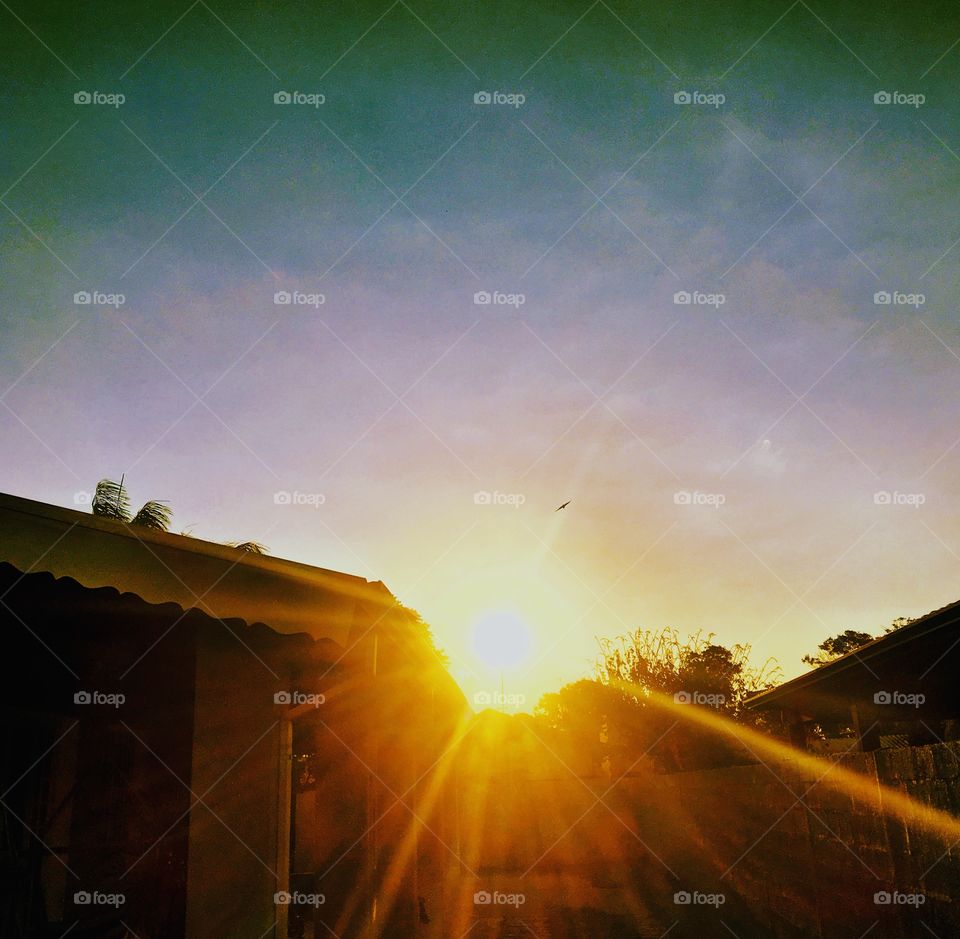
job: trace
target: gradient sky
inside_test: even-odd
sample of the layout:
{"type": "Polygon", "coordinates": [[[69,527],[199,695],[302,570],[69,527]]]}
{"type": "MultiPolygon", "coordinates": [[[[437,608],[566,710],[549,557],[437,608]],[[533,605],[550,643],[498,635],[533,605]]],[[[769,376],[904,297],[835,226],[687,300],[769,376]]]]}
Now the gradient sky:
{"type": "Polygon", "coordinates": [[[472,654],[471,625],[488,610],[514,610],[531,625],[532,657],[506,674],[506,691],[535,697],[590,670],[598,636],[667,625],[754,645],[755,659],[776,655],[789,677],[823,637],[846,628],[871,630],[959,599],[960,339],[956,304],[960,246],[960,14],[954,4],[690,3],[446,4],[401,0],[343,10],[338,4],[209,3],[72,5],[12,2],[0,7],[5,145],[0,153],[1,490],[66,506],[103,476],[126,476],[133,500],[169,498],[175,527],[212,540],[260,539],[276,554],[381,580],[430,621],[468,695],[497,686],[499,674],[472,654]],[[75,291],[125,294],[121,308],[74,304],[75,291]],[[474,304],[476,291],[524,294],[523,307],[474,304]],[[275,291],[324,294],[322,306],[275,305],[275,291]],[[923,306],[874,304],[877,290],[925,295],[923,306]],[[680,290],[724,295],[723,306],[674,304],[680,290]],[[323,506],[275,504],[278,490],[323,495],[323,506]],[[77,91],[125,95],[122,106],[74,104],[77,91]],[[326,96],[321,106],[273,103],[279,90],[326,96]],[[674,103],[677,91],[725,95],[723,106],[674,103]],[[473,103],[478,91],[525,95],[522,106],[473,103]],[[878,91],[925,96],[924,105],[874,103],[878,91]],[[923,505],[875,503],[876,492],[922,494],[923,505]],[[677,492],[721,494],[723,505],[677,504],[677,492]],[[475,492],[522,495],[522,504],[476,504],[475,492]]]}

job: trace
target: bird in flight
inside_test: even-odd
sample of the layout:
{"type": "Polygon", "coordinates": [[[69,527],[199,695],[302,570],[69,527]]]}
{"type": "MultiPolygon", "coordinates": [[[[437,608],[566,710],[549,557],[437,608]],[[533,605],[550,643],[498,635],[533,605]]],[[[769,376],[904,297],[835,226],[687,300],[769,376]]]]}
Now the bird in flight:
{"type": "Polygon", "coordinates": [[[568,501],[564,503],[555,510],[555,511],[559,511],[566,508],[569,505],[572,500],[568,500],[568,501]]]}

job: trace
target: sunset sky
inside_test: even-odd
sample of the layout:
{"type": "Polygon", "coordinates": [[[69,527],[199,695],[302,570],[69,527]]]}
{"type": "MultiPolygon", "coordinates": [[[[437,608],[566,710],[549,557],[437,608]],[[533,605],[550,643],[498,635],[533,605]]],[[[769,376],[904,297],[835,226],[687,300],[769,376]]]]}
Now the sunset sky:
{"type": "Polygon", "coordinates": [[[960,599],[960,292],[960,15],[953,4],[694,3],[448,4],[383,0],[375,5],[168,2],[132,12],[128,3],[88,9],[12,0],[0,8],[0,89],[8,133],[0,155],[0,377],[0,490],[69,507],[102,476],[125,477],[133,500],[170,499],[175,529],[213,540],[260,540],[274,554],[381,580],[432,624],[468,697],[499,688],[501,665],[483,649],[483,628],[529,629],[522,662],[503,662],[505,689],[532,707],[539,695],[591,670],[598,637],[663,625],[753,645],[755,661],[776,655],[788,677],[824,637],[850,627],[869,631],[960,599]],[[74,303],[82,291],[124,296],[122,305],[74,303]],[[675,303],[677,291],[713,302],[675,303]],[[475,303],[479,291],[510,302],[475,303]],[[279,291],[309,302],[275,303],[279,291]]]}

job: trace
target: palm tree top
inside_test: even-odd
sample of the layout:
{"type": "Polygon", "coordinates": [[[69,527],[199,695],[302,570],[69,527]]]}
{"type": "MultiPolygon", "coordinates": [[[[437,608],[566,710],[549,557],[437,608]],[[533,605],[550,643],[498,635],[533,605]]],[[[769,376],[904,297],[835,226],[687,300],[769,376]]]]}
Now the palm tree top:
{"type": "Polygon", "coordinates": [[[159,531],[167,531],[172,517],[172,509],[162,500],[149,500],[135,514],[131,513],[130,500],[122,478],[119,483],[106,478],[99,480],[91,505],[93,514],[99,516],[159,531]]]}

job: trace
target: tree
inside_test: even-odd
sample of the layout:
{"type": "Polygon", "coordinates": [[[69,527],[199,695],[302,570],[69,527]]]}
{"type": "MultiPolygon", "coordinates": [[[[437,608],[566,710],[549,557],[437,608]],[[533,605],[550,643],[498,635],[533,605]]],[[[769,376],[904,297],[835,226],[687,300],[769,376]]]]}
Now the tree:
{"type": "Polygon", "coordinates": [[[109,518],[155,530],[166,531],[171,521],[172,511],[165,501],[151,500],[145,503],[136,514],[132,515],[129,497],[122,480],[118,483],[105,478],[98,482],[91,506],[94,515],[109,518]]]}
{"type": "MultiPolygon", "coordinates": [[[[818,652],[814,655],[805,655],[801,658],[804,663],[813,667],[819,667],[828,663],[861,647],[877,638],[866,632],[848,629],[837,635],[826,639],[818,645],[818,652]]],[[[884,630],[883,635],[888,634],[906,626],[915,621],[912,617],[898,617],[884,630]]]]}
{"type": "Polygon", "coordinates": [[[818,645],[818,652],[814,655],[804,655],[801,661],[813,667],[820,667],[872,641],[874,637],[868,633],[849,629],[837,635],[826,639],[818,645]]]}
{"type": "Polygon", "coordinates": [[[398,601],[397,606],[401,619],[413,633],[420,636],[431,653],[435,655],[439,665],[445,669],[449,669],[450,661],[448,654],[438,645],[432,628],[417,610],[406,606],[398,601]]]}
{"type": "Polygon", "coordinates": [[[781,671],[775,660],[769,659],[758,668],[752,667],[749,660],[751,648],[748,644],[736,644],[731,648],[713,643],[714,634],[695,633],[682,640],[677,629],[665,628],[658,632],[651,630],[638,630],[614,640],[601,640],[600,680],[607,684],[615,683],[630,687],[637,700],[647,699],[653,694],[672,696],[683,693],[702,696],[729,718],[754,723],[757,715],[744,707],[745,699],[775,684],[781,671]]]}
{"type": "Polygon", "coordinates": [[[675,705],[706,708],[726,719],[756,726],[763,724],[763,716],[745,707],[747,697],[774,684],[780,669],[771,659],[758,669],[749,664],[749,645],[726,647],[713,642],[712,634],[697,633],[683,640],[676,629],[656,630],[638,630],[613,640],[601,640],[601,661],[596,678],[565,686],[557,693],[542,697],[535,714],[545,732],[551,734],[560,751],[588,758],[595,767],[606,765],[621,772],[641,764],[646,755],[665,771],[700,768],[753,760],[752,756],[724,734],[722,720],[711,730],[696,721],[684,720],[685,711],[675,705]]]}

